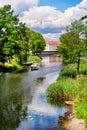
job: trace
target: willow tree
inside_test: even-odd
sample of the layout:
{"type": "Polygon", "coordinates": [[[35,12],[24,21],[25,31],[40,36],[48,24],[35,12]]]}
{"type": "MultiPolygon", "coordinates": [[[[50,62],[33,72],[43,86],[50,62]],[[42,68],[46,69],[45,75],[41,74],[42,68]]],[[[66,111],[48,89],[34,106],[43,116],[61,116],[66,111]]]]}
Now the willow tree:
{"type": "Polygon", "coordinates": [[[60,53],[62,55],[64,62],[73,63],[77,63],[77,72],[79,75],[80,60],[81,55],[85,52],[86,48],[86,44],[84,38],[85,40],[85,36],[84,27],[85,27],[83,23],[79,20],[80,21],[75,21],[71,23],[71,25],[66,28],[66,33],[61,35],[60,40],[62,44],[57,48],[59,54],[60,53]]]}

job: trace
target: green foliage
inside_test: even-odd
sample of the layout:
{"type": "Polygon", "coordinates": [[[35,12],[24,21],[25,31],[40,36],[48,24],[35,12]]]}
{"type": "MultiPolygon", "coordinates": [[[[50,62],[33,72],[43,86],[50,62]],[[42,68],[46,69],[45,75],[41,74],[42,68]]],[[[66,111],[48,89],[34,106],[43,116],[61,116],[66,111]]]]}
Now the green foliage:
{"type": "Polygon", "coordinates": [[[28,59],[29,62],[38,62],[36,63],[41,62],[41,60],[38,56],[32,55],[30,55],[28,59]]]}
{"type": "Polygon", "coordinates": [[[18,71],[23,69],[24,68],[15,61],[11,61],[10,63],[6,62],[5,64],[0,64],[0,71],[3,72],[7,72],[18,71]]]}
{"type": "Polygon", "coordinates": [[[4,62],[3,63],[9,59],[11,58],[14,53],[14,49],[13,48],[15,43],[14,41],[14,37],[13,32],[14,34],[15,27],[18,23],[18,17],[13,15],[13,10],[12,12],[11,7],[10,5],[6,5],[6,6],[0,8],[0,61],[4,62]]]}
{"type": "Polygon", "coordinates": [[[56,82],[50,85],[47,90],[47,95],[49,100],[48,101],[52,102],[56,100],[57,101],[62,100],[66,101],[64,100],[73,100],[75,105],[74,104],[75,112],[76,116],[79,118],[83,118],[85,121],[87,125],[87,76],[85,75],[81,75],[84,74],[87,72],[87,62],[83,60],[81,60],[80,73],[80,75],[76,75],[76,74],[75,70],[76,66],[75,64],[70,64],[68,65],[61,71],[59,76],[56,82]],[[73,72],[75,73],[74,78],[73,77],[73,72]],[[71,73],[70,71],[71,69],[71,73]]]}
{"type": "Polygon", "coordinates": [[[82,74],[87,75],[87,63],[84,63],[80,68],[80,74],[82,74]]]}
{"type": "Polygon", "coordinates": [[[77,71],[79,74],[80,60],[81,55],[85,53],[87,45],[86,47],[85,37],[86,39],[85,30],[85,25],[80,21],[75,21],[72,23],[71,24],[66,30],[66,33],[61,35],[60,40],[62,44],[57,48],[59,54],[63,57],[63,61],[69,63],[77,63],[77,71]]]}
{"type": "Polygon", "coordinates": [[[75,90],[74,86],[72,82],[72,80],[69,80],[65,78],[63,78],[59,79],[56,83],[51,84],[47,90],[47,93],[48,97],[53,98],[61,99],[62,101],[62,99],[66,100],[70,100],[71,99],[72,100],[74,96],[75,92],[75,90]]]}
{"type": "Polygon", "coordinates": [[[32,51],[34,54],[38,52],[41,53],[41,51],[43,51],[45,47],[45,41],[40,33],[35,32],[29,29],[25,24],[26,23],[20,23],[19,20],[18,16],[14,15],[14,13],[12,9],[11,11],[11,6],[9,5],[5,5],[4,7],[0,7],[0,63],[1,61],[4,65],[5,62],[11,62],[11,60],[16,59],[19,65],[20,63],[21,65],[25,63],[25,61],[26,63],[28,58],[29,52],[30,51],[32,51]]]}
{"type": "Polygon", "coordinates": [[[70,65],[65,67],[64,70],[61,71],[60,75],[61,75],[65,77],[76,78],[76,74],[77,75],[75,67],[73,68],[71,64],[70,65]]]}
{"type": "Polygon", "coordinates": [[[45,41],[40,33],[36,33],[35,31],[30,31],[30,50],[32,50],[33,54],[37,53],[41,53],[41,50],[42,52],[45,48],[45,44],[46,46],[45,41]]]}
{"type": "Polygon", "coordinates": [[[78,87],[79,91],[79,92],[74,102],[75,104],[75,110],[77,117],[82,118],[84,118],[86,122],[87,125],[87,77],[83,78],[83,77],[79,79],[79,89],[78,87]]]}

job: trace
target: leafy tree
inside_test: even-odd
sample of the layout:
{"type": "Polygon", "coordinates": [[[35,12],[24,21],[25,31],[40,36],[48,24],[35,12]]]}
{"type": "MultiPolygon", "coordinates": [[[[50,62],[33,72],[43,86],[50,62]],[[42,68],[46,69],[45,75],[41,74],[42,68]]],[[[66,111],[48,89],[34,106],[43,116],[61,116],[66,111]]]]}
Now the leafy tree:
{"type": "Polygon", "coordinates": [[[24,25],[26,24],[20,23],[19,22],[18,16],[14,16],[13,14],[13,10],[11,10],[11,6],[9,5],[7,5],[1,8],[0,9],[0,61],[3,62],[3,63],[12,59],[15,54],[17,58],[18,57],[20,63],[22,63],[22,62],[27,60],[27,53],[29,50],[29,44],[28,46],[29,40],[29,28],[24,25]]]}
{"type": "Polygon", "coordinates": [[[84,21],[85,25],[84,32],[85,30],[85,38],[86,48],[86,52],[85,53],[87,57],[87,15],[85,16],[84,16],[79,20],[84,21]]]}
{"type": "Polygon", "coordinates": [[[19,26],[17,28],[17,34],[18,32],[17,38],[18,44],[16,44],[15,49],[15,54],[18,58],[19,59],[19,63],[22,64],[22,63],[27,61],[27,58],[29,50],[29,39],[30,29],[28,27],[27,28],[25,24],[21,23],[19,23],[19,26]]]}
{"type": "Polygon", "coordinates": [[[19,17],[13,14],[13,10],[11,10],[11,6],[9,5],[7,5],[3,7],[0,7],[0,61],[3,63],[7,62],[13,59],[14,58],[15,58],[20,62],[18,63],[22,64],[27,61],[27,57],[30,49],[34,54],[38,52],[39,52],[39,53],[44,50],[45,46],[45,41],[40,33],[35,32],[30,30],[24,23],[20,23],[18,18],[19,17]]]}
{"type": "Polygon", "coordinates": [[[61,35],[60,40],[62,43],[57,49],[59,54],[60,53],[61,54],[65,62],[67,61],[68,63],[75,62],[77,63],[77,72],[79,73],[80,62],[80,58],[83,53],[84,53],[86,48],[86,44],[84,38],[85,40],[85,34],[84,27],[85,27],[83,23],[79,20],[80,21],[75,21],[72,23],[71,24],[68,28],[67,26],[66,33],[61,35]]]}
{"type": "Polygon", "coordinates": [[[32,53],[36,54],[34,53],[41,53],[41,50],[42,52],[45,48],[45,44],[46,46],[45,41],[41,34],[31,30],[30,33],[30,51],[31,49],[32,53]]]}
{"type": "Polygon", "coordinates": [[[18,17],[13,15],[13,10],[11,10],[11,6],[10,5],[6,5],[6,6],[0,8],[0,61],[4,63],[4,62],[8,60],[8,58],[11,58],[14,53],[14,45],[16,41],[14,39],[15,30],[16,26],[18,23],[18,17]]]}

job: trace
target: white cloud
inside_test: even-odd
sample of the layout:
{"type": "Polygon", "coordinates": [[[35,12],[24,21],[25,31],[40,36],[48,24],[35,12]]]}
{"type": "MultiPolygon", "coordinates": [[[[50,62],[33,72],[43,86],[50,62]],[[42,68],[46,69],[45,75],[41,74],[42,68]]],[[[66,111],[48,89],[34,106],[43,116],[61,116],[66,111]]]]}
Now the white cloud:
{"type": "Polygon", "coordinates": [[[58,41],[60,37],[60,35],[66,32],[65,30],[61,30],[61,32],[59,33],[52,33],[42,34],[45,39],[48,40],[49,40],[50,37],[50,40],[57,40],[58,41]]]}
{"type": "Polygon", "coordinates": [[[78,6],[79,8],[86,9],[87,11],[87,0],[83,0],[78,6]]]}
{"type": "Polygon", "coordinates": [[[69,8],[63,13],[58,10],[54,7],[48,6],[35,7],[31,8],[27,11],[26,10],[23,14],[23,17],[20,18],[21,21],[22,19],[22,21],[27,23],[27,25],[31,28],[53,28],[64,27],[70,24],[71,22],[72,21],[76,19],[80,19],[82,16],[87,14],[87,10],[85,9],[84,9],[86,2],[87,4],[86,0],[83,0],[82,3],[81,3],[75,7],[69,8]]]}
{"type": "Polygon", "coordinates": [[[67,26],[74,20],[79,19],[83,16],[87,15],[87,0],[82,0],[82,2],[80,2],[77,6],[66,9],[64,12],[62,12],[58,10],[54,7],[50,6],[38,6],[39,0],[16,0],[18,1],[14,0],[3,0],[1,1],[0,2],[0,6],[6,4],[11,4],[13,9],[16,11],[14,12],[21,14],[19,13],[23,14],[18,16],[20,16],[20,21],[24,22],[30,27],[28,28],[34,29],[38,31],[38,30],[42,33],[49,33],[47,34],[43,34],[45,37],[46,38],[48,39],[48,37],[52,39],[52,38],[55,39],[57,38],[57,33],[59,33],[58,35],[60,34],[62,29],[63,29],[67,26]],[[46,31],[48,28],[49,32],[46,31]],[[51,31],[53,32],[50,32],[51,31]]]}
{"type": "Polygon", "coordinates": [[[48,40],[49,40],[50,37],[50,40],[56,40],[54,39],[58,40],[59,38],[58,33],[49,33],[47,34],[42,34],[45,39],[48,40]]]}
{"type": "Polygon", "coordinates": [[[15,12],[15,13],[20,14],[22,14],[23,11],[28,10],[28,9],[34,7],[32,6],[37,6],[38,2],[38,0],[16,0],[18,1],[14,0],[0,0],[0,6],[3,6],[7,4],[10,4],[12,8],[15,12]]]}
{"type": "Polygon", "coordinates": [[[35,27],[45,28],[52,27],[53,29],[53,25],[55,28],[55,22],[62,13],[60,11],[56,10],[56,8],[55,7],[45,6],[41,6],[39,7],[35,7],[31,8],[27,11],[24,12],[23,17],[20,18],[21,21],[22,19],[22,21],[27,23],[27,25],[31,28],[37,28],[35,27]]]}

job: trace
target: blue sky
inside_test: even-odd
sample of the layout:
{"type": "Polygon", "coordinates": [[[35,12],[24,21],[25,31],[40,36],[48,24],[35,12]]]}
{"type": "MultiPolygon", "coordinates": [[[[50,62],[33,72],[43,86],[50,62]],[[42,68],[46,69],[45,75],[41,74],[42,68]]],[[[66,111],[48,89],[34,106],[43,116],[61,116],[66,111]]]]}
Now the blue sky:
{"type": "Polygon", "coordinates": [[[75,6],[81,2],[83,0],[39,0],[39,6],[46,6],[47,5],[56,7],[57,9],[63,11],[63,13],[65,9],[66,11],[66,9],[71,7],[74,6],[75,6]]]}
{"type": "Polygon", "coordinates": [[[0,0],[0,6],[3,6],[7,4],[10,4],[12,8],[13,9],[15,14],[19,14],[19,17],[20,21],[24,22],[29,28],[36,31],[41,33],[46,40],[59,40],[60,35],[65,32],[66,26],[69,26],[74,20],[78,20],[82,17],[86,15],[87,15],[87,0],[16,0],[0,0]]]}

